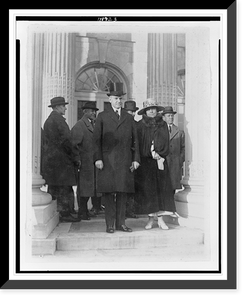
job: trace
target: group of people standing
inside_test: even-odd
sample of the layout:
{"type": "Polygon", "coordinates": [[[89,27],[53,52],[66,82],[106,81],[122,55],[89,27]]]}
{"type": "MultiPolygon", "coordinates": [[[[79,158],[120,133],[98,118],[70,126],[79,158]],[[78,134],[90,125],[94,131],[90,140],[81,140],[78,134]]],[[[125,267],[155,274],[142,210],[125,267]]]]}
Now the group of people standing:
{"type": "Polygon", "coordinates": [[[106,233],[113,233],[117,230],[128,232],[132,232],[131,228],[127,227],[125,223],[126,215],[126,204],[134,200],[143,213],[148,215],[148,221],[144,229],[151,229],[156,218],[161,229],[169,229],[163,220],[163,216],[169,214],[177,218],[174,196],[175,190],[181,188],[180,182],[182,174],[182,168],[185,156],[184,132],[179,130],[173,123],[175,111],[170,107],[159,106],[153,99],[147,99],[143,104],[143,108],[139,110],[134,101],[126,101],[122,109],[123,86],[120,82],[112,85],[108,94],[110,105],[108,109],[95,116],[98,109],[95,102],[87,102],[83,108],[83,116],[70,131],[64,117],[67,103],[63,97],[52,98],[50,106],[53,110],[44,124],[43,136],[45,141],[42,158],[42,174],[48,186],[48,192],[52,195],[53,199],[57,199],[61,222],[76,222],[90,219],[90,213],[86,207],[90,196],[94,207],[100,208],[101,196],[104,200],[106,229],[106,233]],[[79,208],[78,215],[73,214],[74,193],[72,187],[76,184],[79,197],[78,202],[79,208]],[[136,111],[143,117],[138,123],[134,119],[136,111]]]}

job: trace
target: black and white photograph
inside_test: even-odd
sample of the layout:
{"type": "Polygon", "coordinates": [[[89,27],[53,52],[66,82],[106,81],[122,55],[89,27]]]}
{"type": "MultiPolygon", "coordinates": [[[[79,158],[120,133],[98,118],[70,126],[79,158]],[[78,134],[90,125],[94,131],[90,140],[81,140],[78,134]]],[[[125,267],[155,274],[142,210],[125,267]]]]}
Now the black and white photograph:
{"type": "Polygon", "coordinates": [[[12,203],[12,208],[19,217],[13,222],[17,239],[13,239],[16,261],[12,263],[18,275],[29,280],[33,272],[37,279],[99,279],[149,279],[195,280],[202,279],[223,280],[227,278],[227,240],[228,232],[227,171],[227,55],[227,10],[186,13],[171,12],[137,16],[137,12],[110,11],[106,14],[91,15],[84,11],[27,11],[15,12],[15,34],[14,51],[19,89],[14,91],[19,99],[13,106],[19,116],[19,133],[19,199],[12,203]]]}

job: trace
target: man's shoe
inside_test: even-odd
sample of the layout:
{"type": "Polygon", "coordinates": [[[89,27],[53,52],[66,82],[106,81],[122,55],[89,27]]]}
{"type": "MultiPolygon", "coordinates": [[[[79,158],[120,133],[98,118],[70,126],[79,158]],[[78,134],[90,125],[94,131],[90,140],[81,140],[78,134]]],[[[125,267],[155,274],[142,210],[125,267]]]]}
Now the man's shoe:
{"type": "Polygon", "coordinates": [[[89,213],[95,216],[97,216],[99,214],[99,210],[95,209],[97,208],[92,208],[89,213]]]}
{"type": "Polygon", "coordinates": [[[70,214],[66,216],[60,216],[60,222],[80,222],[80,218],[76,218],[74,217],[70,214]]]}
{"type": "Polygon", "coordinates": [[[79,215],[79,217],[81,220],[88,221],[92,219],[85,215],[79,215]]]}
{"type": "Polygon", "coordinates": [[[92,212],[88,212],[87,215],[89,218],[96,217],[98,216],[92,212]]]}
{"type": "Polygon", "coordinates": [[[126,232],[132,232],[132,229],[126,226],[126,225],[122,225],[118,227],[115,229],[121,231],[126,232]]]}
{"type": "Polygon", "coordinates": [[[84,214],[80,215],[77,216],[82,220],[91,220],[91,218],[84,214]]]}
{"type": "Polygon", "coordinates": [[[114,233],[114,229],[111,227],[107,227],[106,232],[109,233],[114,233]]]}

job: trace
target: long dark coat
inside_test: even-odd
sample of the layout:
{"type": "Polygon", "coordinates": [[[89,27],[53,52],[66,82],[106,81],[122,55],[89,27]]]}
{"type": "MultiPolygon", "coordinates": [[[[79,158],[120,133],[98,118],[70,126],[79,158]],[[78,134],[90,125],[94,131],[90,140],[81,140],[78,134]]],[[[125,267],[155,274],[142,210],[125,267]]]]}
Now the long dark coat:
{"type": "Polygon", "coordinates": [[[134,193],[134,174],[129,170],[133,161],[140,161],[139,150],[136,127],[133,117],[123,109],[121,109],[121,117],[119,121],[111,106],[109,109],[100,113],[97,118],[94,130],[94,162],[98,160],[102,160],[104,165],[103,169],[98,172],[97,187],[97,191],[103,193],[118,192],[134,193]]]}
{"type": "Polygon", "coordinates": [[[44,124],[44,132],[45,146],[43,151],[42,166],[43,177],[48,185],[65,186],[71,186],[76,185],[76,181],[74,169],[73,156],[71,139],[71,135],[69,127],[66,122],[64,117],[55,111],[52,111],[47,119],[44,124]]]}
{"type": "Polygon", "coordinates": [[[169,169],[172,185],[174,190],[182,188],[181,184],[183,163],[185,160],[185,136],[184,131],[180,130],[177,126],[173,124],[170,136],[170,149],[169,154],[167,157],[167,161],[169,169]]]}
{"type": "Polygon", "coordinates": [[[138,213],[150,214],[160,211],[170,211],[175,212],[176,210],[168,166],[166,160],[166,158],[169,153],[169,134],[166,122],[162,120],[162,116],[158,115],[154,118],[150,118],[143,114],[143,119],[138,122],[137,128],[140,151],[141,161],[140,167],[137,170],[135,176],[136,188],[135,199],[138,205],[138,213]],[[154,141],[154,150],[163,158],[165,158],[164,165],[164,170],[158,169],[157,160],[153,159],[151,152],[152,141],[154,141]]]}
{"type": "Polygon", "coordinates": [[[96,187],[95,182],[95,169],[93,159],[93,126],[87,117],[83,116],[74,126],[71,130],[72,142],[74,150],[75,160],[77,161],[81,160],[80,177],[80,197],[90,197],[95,196],[95,191],[96,187]]]}

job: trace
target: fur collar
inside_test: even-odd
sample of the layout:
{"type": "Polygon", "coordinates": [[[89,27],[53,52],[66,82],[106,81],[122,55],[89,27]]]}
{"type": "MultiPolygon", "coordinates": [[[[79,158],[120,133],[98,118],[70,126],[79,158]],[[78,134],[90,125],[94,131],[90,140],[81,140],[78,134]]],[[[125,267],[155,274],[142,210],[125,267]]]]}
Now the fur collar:
{"type": "Polygon", "coordinates": [[[143,117],[142,122],[148,127],[156,126],[160,127],[160,126],[164,125],[164,121],[162,117],[162,115],[158,114],[153,118],[149,117],[148,116],[144,114],[143,117]]]}

